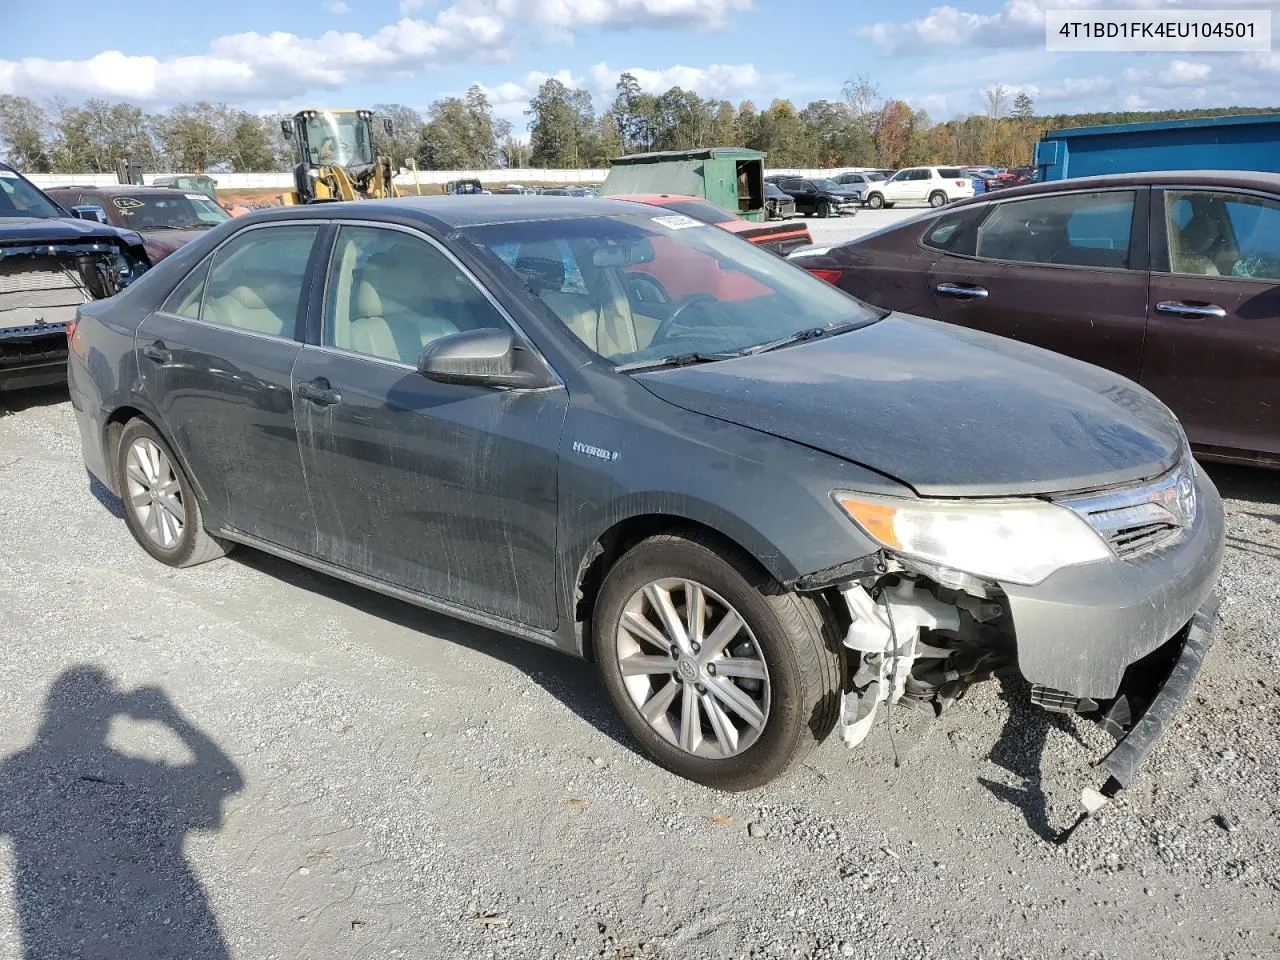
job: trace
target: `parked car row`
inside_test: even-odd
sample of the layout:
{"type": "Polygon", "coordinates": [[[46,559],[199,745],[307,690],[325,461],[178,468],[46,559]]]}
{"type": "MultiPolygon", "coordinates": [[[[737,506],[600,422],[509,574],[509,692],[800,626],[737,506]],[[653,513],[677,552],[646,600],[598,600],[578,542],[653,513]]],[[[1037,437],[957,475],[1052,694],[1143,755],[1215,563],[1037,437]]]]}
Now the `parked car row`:
{"type": "Polygon", "coordinates": [[[964,168],[923,166],[906,168],[888,174],[878,171],[844,173],[829,179],[790,176],[782,174],[771,175],[765,179],[795,200],[796,211],[802,215],[823,217],[838,216],[865,206],[873,209],[890,208],[900,203],[922,202],[937,208],[975,194],[974,178],[964,168]]]}

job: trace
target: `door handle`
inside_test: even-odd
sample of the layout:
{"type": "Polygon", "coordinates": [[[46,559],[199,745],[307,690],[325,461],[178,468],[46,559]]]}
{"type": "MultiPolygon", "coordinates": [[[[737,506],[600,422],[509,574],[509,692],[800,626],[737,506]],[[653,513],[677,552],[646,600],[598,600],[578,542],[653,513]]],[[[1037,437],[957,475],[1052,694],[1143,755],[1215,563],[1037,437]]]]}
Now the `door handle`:
{"type": "Polygon", "coordinates": [[[1176,315],[1186,318],[1196,318],[1209,317],[1220,318],[1225,317],[1226,313],[1225,309],[1219,306],[1210,304],[1194,304],[1175,301],[1162,301],[1155,306],[1157,311],[1176,315]]]}
{"type": "Polygon", "coordinates": [[[144,356],[158,363],[164,364],[169,363],[172,359],[172,352],[166,348],[165,344],[160,340],[156,340],[144,346],[141,351],[144,356]]]}
{"type": "Polygon", "coordinates": [[[974,285],[964,285],[945,282],[937,284],[935,289],[938,294],[945,296],[964,299],[978,299],[988,297],[988,292],[985,288],[974,285]]]}
{"type": "Polygon", "coordinates": [[[314,380],[303,382],[297,385],[296,391],[299,396],[319,405],[332,405],[340,402],[341,396],[339,391],[330,387],[327,380],[320,378],[314,380]]]}

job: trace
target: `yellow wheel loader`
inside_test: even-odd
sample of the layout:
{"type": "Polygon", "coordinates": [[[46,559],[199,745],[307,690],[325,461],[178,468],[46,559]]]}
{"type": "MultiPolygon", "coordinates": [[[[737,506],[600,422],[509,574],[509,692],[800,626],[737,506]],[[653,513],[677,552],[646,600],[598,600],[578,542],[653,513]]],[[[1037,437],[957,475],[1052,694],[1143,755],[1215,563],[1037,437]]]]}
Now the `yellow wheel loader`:
{"type": "MultiPolygon", "coordinates": [[[[392,198],[400,195],[393,181],[393,170],[390,158],[377,155],[373,135],[373,113],[365,109],[307,109],[281,121],[281,132],[293,142],[299,161],[294,169],[294,189],[280,197],[283,205],[295,205],[319,202],[392,198]]],[[[392,120],[383,117],[383,127],[388,136],[394,135],[392,120]]]]}

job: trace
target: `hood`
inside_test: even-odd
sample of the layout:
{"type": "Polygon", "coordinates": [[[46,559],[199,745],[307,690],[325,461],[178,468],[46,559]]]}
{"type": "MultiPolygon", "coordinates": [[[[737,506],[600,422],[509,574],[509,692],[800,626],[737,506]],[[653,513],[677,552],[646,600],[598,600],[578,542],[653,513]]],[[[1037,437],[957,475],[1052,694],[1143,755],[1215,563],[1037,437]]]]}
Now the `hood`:
{"type": "Polygon", "coordinates": [[[151,231],[145,230],[139,231],[143,237],[145,249],[153,265],[157,263],[186,244],[203,235],[208,230],[201,229],[197,230],[169,230],[151,231]]]}
{"type": "Polygon", "coordinates": [[[103,241],[118,242],[125,231],[112,226],[92,221],[68,218],[0,217],[0,244],[91,241],[103,241]]]}
{"type": "Polygon", "coordinates": [[[913,317],[895,315],[843,334],[748,357],[634,375],[651,393],[682,408],[794,441],[872,469],[909,486],[922,496],[1000,496],[1061,493],[1150,478],[1173,466],[1182,454],[1182,430],[1166,407],[1138,385],[1098,367],[992,335],[913,317]]]}

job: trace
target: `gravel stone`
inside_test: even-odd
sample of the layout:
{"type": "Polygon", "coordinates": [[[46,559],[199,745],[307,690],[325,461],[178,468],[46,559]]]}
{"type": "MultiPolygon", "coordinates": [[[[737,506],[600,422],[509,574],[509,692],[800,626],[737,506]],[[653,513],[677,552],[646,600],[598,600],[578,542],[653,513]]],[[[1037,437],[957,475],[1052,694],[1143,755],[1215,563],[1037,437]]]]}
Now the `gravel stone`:
{"type": "Polygon", "coordinates": [[[1228,532],[1221,620],[1196,688],[1135,782],[1059,847],[1051,838],[1077,818],[1081,790],[1101,784],[1092,763],[1113,741],[1089,722],[1030,709],[1025,685],[980,684],[939,719],[896,708],[856,751],[829,740],[788,778],[744,794],[720,794],[667,774],[643,758],[610,707],[592,665],[390,600],[249,550],[180,572],[155,563],[129,537],[113,497],[87,479],[65,390],[0,396],[0,835],[0,960],[42,955],[234,960],[443,957],[686,960],[809,958],[1114,960],[1120,957],[1231,960],[1280,957],[1280,543],[1280,483],[1274,473],[1205,465],[1226,496],[1228,532]],[[21,942],[19,930],[40,932],[39,948],[21,942]]]}

